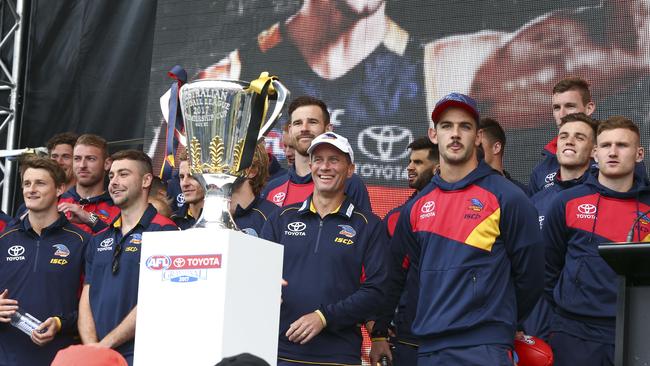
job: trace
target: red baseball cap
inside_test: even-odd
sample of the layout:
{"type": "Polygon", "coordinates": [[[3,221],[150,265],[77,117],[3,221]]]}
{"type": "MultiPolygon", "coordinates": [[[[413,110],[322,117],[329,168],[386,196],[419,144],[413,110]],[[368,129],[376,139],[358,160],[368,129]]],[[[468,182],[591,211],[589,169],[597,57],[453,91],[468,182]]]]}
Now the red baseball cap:
{"type": "Polygon", "coordinates": [[[464,94],[460,93],[450,93],[438,101],[435,106],[433,112],[432,110],[431,118],[434,123],[437,123],[440,116],[445,110],[451,107],[455,107],[462,108],[473,116],[478,124],[480,117],[478,107],[476,101],[472,98],[464,94]]]}

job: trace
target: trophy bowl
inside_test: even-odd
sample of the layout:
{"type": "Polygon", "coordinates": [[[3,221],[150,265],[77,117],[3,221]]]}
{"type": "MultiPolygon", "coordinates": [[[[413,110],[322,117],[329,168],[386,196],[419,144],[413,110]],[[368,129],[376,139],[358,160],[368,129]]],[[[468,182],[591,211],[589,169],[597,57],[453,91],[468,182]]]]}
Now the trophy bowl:
{"type": "Polygon", "coordinates": [[[274,77],[270,77],[267,73],[262,73],[259,78],[249,83],[244,81],[230,80],[203,79],[183,85],[179,92],[181,109],[185,125],[190,171],[194,178],[198,180],[205,190],[205,199],[202,212],[194,227],[238,229],[229,211],[233,184],[237,178],[243,176],[247,168],[251,165],[256,145],[272,128],[281,115],[282,109],[289,95],[288,89],[274,77]],[[273,111],[269,117],[265,120],[269,100],[276,100],[273,111]]]}

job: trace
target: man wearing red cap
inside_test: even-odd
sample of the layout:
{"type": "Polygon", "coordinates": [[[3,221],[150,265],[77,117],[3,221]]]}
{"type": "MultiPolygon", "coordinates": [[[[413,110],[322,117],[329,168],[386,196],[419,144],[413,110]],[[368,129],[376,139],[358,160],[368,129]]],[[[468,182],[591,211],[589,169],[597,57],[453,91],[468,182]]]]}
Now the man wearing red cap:
{"type": "Polygon", "coordinates": [[[513,365],[512,350],[517,323],[528,314],[541,294],[543,283],[543,249],[537,222],[537,211],[519,188],[477,158],[479,113],[475,100],[465,95],[454,92],[441,99],[434,108],[432,115],[433,124],[429,130],[429,138],[439,146],[440,160],[439,172],[417,197],[407,203],[398,221],[391,245],[404,245],[419,278],[418,305],[412,328],[414,334],[419,337],[418,365],[513,365]]]}

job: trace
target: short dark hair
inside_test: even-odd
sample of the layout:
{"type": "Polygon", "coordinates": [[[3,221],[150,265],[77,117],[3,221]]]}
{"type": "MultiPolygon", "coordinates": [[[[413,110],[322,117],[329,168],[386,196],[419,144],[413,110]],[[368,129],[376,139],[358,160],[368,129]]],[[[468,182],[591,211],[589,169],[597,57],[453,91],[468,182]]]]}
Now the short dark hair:
{"type": "Polygon", "coordinates": [[[151,192],[152,194],[157,192],[161,190],[167,191],[167,185],[160,177],[156,176],[154,176],[152,180],[151,189],[150,193],[151,192]]]}
{"type": "Polygon", "coordinates": [[[327,106],[323,101],[317,98],[311,96],[303,95],[305,96],[300,96],[294,99],[290,104],[288,108],[289,120],[292,113],[298,108],[303,106],[307,106],[314,105],[320,107],[323,115],[324,120],[324,124],[327,125],[330,123],[330,115],[328,111],[327,106]]]}
{"type": "Polygon", "coordinates": [[[506,142],[506,138],[505,131],[497,120],[490,118],[482,118],[479,123],[479,129],[487,138],[490,142],[492,144],[499,141],[502,145],[502,150],[505,146],[506,142]]]}
{"type": "Polygon", "coordinates": [[[438,145],[433,143],[428,137],[420,137],[411,142],[408,147],[411,151],[418,150],[429,150],[427,158],[431,161],[435,162],[439,162],[439,152],[438,145]]]}
{"type": "Polygon", "coordinates": [[[54,160],[47,158],[43,157],[39,157],[35,155],[28,155],[30,156],[25,156],[20,159],[20,166],[21,180],[22,180],[27,169],[31,168],[34,169],[41,169],[45,170],[49,173],[52,178],[54,182],[56,187],[63,185],[66,181],[66,175],[64,171],[54,160]]]}
{"type": "Polygon", "coordinates": [[[150,157],[141,151],[132,149],[122,150],[115,153],[111,156],[113,162],[120,160],[132,160],[140,163],[141,168],[143,174],[153,174],[152,161],[150,157]]]}
{"type": "Polygon", "coordinates": [[[59,133],[54,135],[47,141],[46,146],[50,154],[56,146],[64,144],[71,145],[69,146],[74,147],[78,138],[78,134],[71,132],[65,132],[59,133]]]}
{"type": "Polygon", "coordinates": [[[611,116],[607,120],[600,122],[599,127],[598,125],[597,135],[600,135],[602,132],[615,129],[627,129],[635,133],[640,141],[640,132],[638,126],[631,120],[623,116],[611,116]]]}
{"type": "Polygon", "coordinates": [[[563,93],[567,91],[574,90],[578,91],[581,95],[583,103],[585,105],[593,100],[589,89],[589,83],[583,79],[576,76],[571,76],[573,77],[568,77],[560,81],[554,86],[553,90],[553,94],[563,93]]]}
{"type": "Polygon", "coordinates": [[[105,139],[100,136],[92,134],[83,134],[77,138],[75,145],[84,145],[93,146],[98,148],[102,151],[104,155],[103,157],[106,158],[108,157],[108,145],[105,139]]]}
{"type": "Polygon", "coordinates": [[[585,123],[591,127],[593,131],[593,136],[595,141],[597,135],[600,122],[581,112],[577,113],[572,113],[565,116],[561,118],[560,127],[568,123],[575,122],[581,122],[585,123]]]}

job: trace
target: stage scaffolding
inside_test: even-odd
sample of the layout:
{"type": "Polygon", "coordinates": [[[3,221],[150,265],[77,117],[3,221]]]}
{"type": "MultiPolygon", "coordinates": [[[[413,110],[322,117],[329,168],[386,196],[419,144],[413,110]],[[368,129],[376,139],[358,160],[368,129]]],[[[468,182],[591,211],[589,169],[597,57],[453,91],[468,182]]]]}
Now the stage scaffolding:
{"type": "Polygon", "coordinates": [[[24,5],[24,0],[0,0],[0,125],[0,135],[5,137],[4,142],[0,137],[0,149],[3,153],[1,157],[0,169],[2,176],[0,183],[2,200],[1,207],[4,212],[8,213],[13,198],[12,193],[15,170],[15,161],[7,156],[15,155],[11,152],[15,147],[18,129],[16,125],[19,100],[19,83],[22,82],[21,71],[23,53],[22,44],[24,26],[22,22],[24,5]]]}

